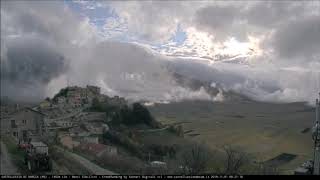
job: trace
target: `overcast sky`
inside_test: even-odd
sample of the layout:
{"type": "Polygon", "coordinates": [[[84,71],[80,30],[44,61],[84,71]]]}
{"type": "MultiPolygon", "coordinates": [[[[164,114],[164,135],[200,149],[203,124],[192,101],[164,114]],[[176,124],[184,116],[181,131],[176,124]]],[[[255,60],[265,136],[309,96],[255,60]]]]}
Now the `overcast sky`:
{"type": "Polygon", "coordinates": [[[196,79],[208,81],[214,85],[219,84],[222,91],[232,90],[257,100],[273,102],[285,102],[306,101],[312,104],[320,88],[320,1],[161,1],[31,1],[6,1],[1,1],[1,95],[25,99],[37,99],[52,95],[67,85],[80,85],[93,84],[101,86],[103,92],[109,95],[119,95],[138,100],[163,101],[181,100],[188,98],[217,100],[216,96],[211,98],[203,89],[196,91],[181,87],[174,81],[168,69],[196,79]]]}

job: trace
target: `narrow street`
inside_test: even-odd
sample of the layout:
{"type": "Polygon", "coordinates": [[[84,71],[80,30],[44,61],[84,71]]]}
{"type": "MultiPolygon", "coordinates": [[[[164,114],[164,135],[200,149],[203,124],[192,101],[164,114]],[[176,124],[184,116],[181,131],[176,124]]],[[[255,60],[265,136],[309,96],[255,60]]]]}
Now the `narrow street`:
{"type": "Polygon", "coordinates": [[[1,163],[0,164],[0,174],[3,175],[19,175],[17,167],[15,167],[10,158],[10,156],[8,152],[5,144],[1,141],[1,148],[0,159],[1,163]]]}

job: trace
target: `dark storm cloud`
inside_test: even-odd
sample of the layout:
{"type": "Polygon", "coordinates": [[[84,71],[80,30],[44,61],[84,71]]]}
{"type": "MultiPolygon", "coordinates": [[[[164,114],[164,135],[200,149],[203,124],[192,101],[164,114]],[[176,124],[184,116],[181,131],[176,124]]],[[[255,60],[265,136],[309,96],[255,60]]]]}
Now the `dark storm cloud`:
{"type": "Polygon", "coordinates": [[[303,1],[283,2],[275,2],[262,2],[250,7],[245,16],[247,19],[249,25],[258,28],[261,34],[275,31],[272,35],[263,42],[265,46],[263,47],[272,49],[276,56],[280,59],[294,61],[292,60],[301,61],[312,61],[319,57],[320,47],[320,2],[303,1]]]}
{"type": "Polygon", "coordinates": [[[27,38],[19,38],[17,39],[8,40],[7,45],[7,51],[6,58],[3,62],[1,69],[1,78],[5,79],[9,81],[23,83],[23,84],[37,82],[46,84],[53,78],[54,78],[61,74],[65,69],[65,61],[63,55],[62,55],[55,51],[56,50],[41,39],[27,38]]]}
{"type": "Polygon", "coordinates": [[[313,16],[309,17],[290,22],[277,30],[271,41],[271,44],[275,51],[280,57],[294,59],[304,59],[308,61],[315,60],[320,58],[320,16],[313,16]]]}
{"type": "Polygon", "coordinates": [[[40,39],[28,38],[20,38],[16,39],[7,40],[6,46],[7,50],[6,55],[1,61],[1,96],[8,96],[12,98],[18,99],[31,100],[39,99],[45,95],[44,89],[49,82],[63,73],[66,69],[65,59],[62,55],[55,51],[55,48],[52,47],[47,43],[40,39]]]}
{"type": "Polygon", "coordinates": [[[249,6],[247,10],[243,12],[243,18],[245,18],[249,25],[251,25],[262,28],[276,28],[277,26],[287,22],[288,20],[301,16],[305,13],[307,8],[306,4],[309,4],[305,2],[275,1],[264,1],[257,3],[253,4],[253,3],[249,6]]]}
{"type": "Polygon", "coordinates": [[[43,98],[46,93],[46,87],[49,82],[63,74],[67,69],[68,62],[67,57],[71,42],[76,39],[79,40],[80,28],[81,24],[69,11],[65,11],[64,6],[60,2],[48,1],[32,1],[28,2],[24,1],[1,1],[1,96],[9,96],[18,99],[31,100],[43,98]]]}
{"type": "Polygon", "coordinates": [[[71,41],[81,37],[85,36],[86,30],[82,27],[81,20],[65,7],[63,3],[58,1],[1,1],[1,36],[5,36],[14,34],[18,34],[22,35],[31,34],[39,38],[43,38],[60,44],[65,43],[67,44],[71,41]]]}
{"type": "Polygon", "coordinates": [[[200,9],[197,12],[194,19],[194,23],[198,26],[198,29],[204,31],[202,30],[207,31],[211,33],[215,36],[215,40],[222,41],[231,36],[236,36],[241,39],[246,38],[244,33],[240,28],[235,31],[235,27],[240,25],[242,23],[238,21],[240,19],[239,15],[241,15],[241,8],[232,6],[209,6],[200,9]]]}

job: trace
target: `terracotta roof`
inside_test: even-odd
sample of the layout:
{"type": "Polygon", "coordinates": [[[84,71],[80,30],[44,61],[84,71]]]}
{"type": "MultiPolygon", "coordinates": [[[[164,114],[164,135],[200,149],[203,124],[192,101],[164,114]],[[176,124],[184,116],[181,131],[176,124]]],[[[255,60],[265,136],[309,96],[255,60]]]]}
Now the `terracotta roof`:
{"type": "Polygon", "coordinates": [[[102,144],[90,143],[83,143],[82,145],[81,143],[79,147],[83,150],[86,150],[91,152],[95,154],[98,154],[102,152],[108,148],[108,146],[102,144]]]}

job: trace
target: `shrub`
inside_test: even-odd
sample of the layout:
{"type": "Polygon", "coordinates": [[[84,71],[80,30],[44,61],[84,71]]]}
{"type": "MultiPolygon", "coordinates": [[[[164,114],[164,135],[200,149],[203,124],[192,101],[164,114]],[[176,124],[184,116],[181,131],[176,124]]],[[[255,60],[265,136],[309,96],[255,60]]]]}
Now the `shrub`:
{"type": "Polygon", "coordinates": [[[134,123],[144,123],[148,125],[151,125],[151,123],[153,120],[153,119],[150,113],[147,108],[146,108],[139,103],[134,103],[132,107],[132,114],[133,116],[131,121],[134,123]]]}
{"type": "Polygon", "coordinates": [[[130,109],[127,105],[120,107],[108,107],[106,111],[108,117],[109,117],[113,120],[110,122],[114,125],[120,125],[121,123],[127,125],[145,124],[151,127],[157,128],[160,125],[153,118],[150,113],[149,110],[139,103],[134,103],[130,109]]]}
{"type": "Polygon", "coordinates": [[[64,96],[62,97],[66,97],[68,92],[68,88],[64,88],[62,89],[54,96],[53,100],[55,100],[59,97],[64,96]]]}

